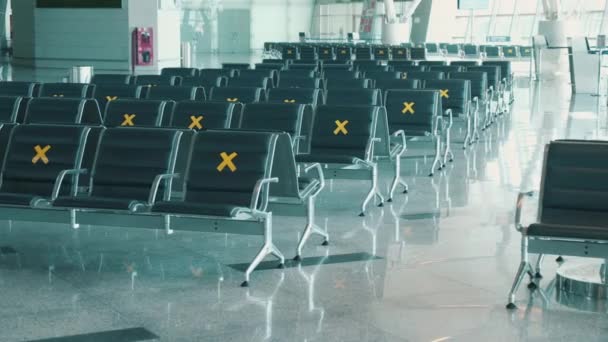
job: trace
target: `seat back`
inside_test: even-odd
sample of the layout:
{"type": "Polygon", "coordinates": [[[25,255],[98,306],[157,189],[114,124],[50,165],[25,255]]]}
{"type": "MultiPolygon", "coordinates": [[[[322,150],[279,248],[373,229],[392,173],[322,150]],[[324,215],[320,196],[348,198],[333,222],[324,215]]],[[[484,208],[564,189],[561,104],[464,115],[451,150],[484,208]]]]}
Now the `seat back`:
{"type": "Polygon", "coordinates": [[[290,65],[288,70],[285,71],[308,71],[308,72],[312,71],[317,72],[319,71],[319,65],[315,63],[295,63],[290,65]]]}
{"type": "Polygon", "coordinates": [[[130,84],[131,76],[126,74],[96,74],[91,78],[91,83],[96,85],[109,84],[119,84],[121,85],[130,84]]]}
{"type": "Polygon", "coordinates": [[[437,71],[444,72],[444,74],[446,74],[454,72],[460,72],[465,70],[466,69],[462,66],[456,65],[452,65],[448,66],[432,66],[430,67],[430,71],[437,71]]]}
{"type": "Polygon", "coordinates": [[[38,97],[40,90],[40,83],[30,82],[8,81],[2,81],[0,84],[0,96],[11,96],[34,97],[38,97]]]}
{"type": "Polygon", "coordinates": [[[392,50],[392,55],[393,61],[404,60],[410,59],[408,51],[408,48],[404,47],[393,47],[392,50]]]}
{"type": "Polygon", "coordinates": [[[332,60],[334,57],[334,48],[330,46],[324,46],[319,49],[319,59],[326,60],[332,60]]]}
{"type": "Polygon", "coordinates": [[[476,61],[451,61],[450,64],[452,66],[460,66],[465,67],[465,70],[468,67],[474,66],[478,66],[480,62],[476,61]]]}
{"type": "Polygon", "coordinates": [[[455,115],[464,114],[468,114],[469,106],[471,99],[471,82],[468,80],[453,79],[449,80],[428,80],[424,82],[424,89],[432,89],[439,90],[442,103],[443,110],[451,109],[455,115]]]}
{"type": "Polygon", "coordinates": [[[263,88],[253,88],[249,87],[245,88],[229,87],[221,88],[215,87],[210,89],[209,96],[209,100],[214,101],[229,102],[234,103],[238,102],[243,103],[250,103],[259,102],[262,100],[263,92],[263,88]]]}
{"type": "Polygon", "coordinates": [[[327,91],[326,100],[326,105],[353,105],[376,106],[382,104],[382,100],[381,91],[378,89],[355,89],[335,88],[327,91]]]}
{"type": "MultiPolygon", "coordinates": [[[[413,47],[411,48],[410,49],[410,58],[414,60],[422,60],[426,59],[427,49],[426,49],[422,47],[413,47]]],[[[431,52],[429,51],[429,53],[433,53],[431,52]]]]}
{"type": "Polygon", "coordinates": [[[268,77],[261,76],[257,75],[250,75],[248,76],[244,76],[240,77],[232,78],[228,80],[228,87],[235,88],[261,88],[265,90],[274,87],[272,80],[268,77]]]}
{"type": "Polygon", "coordinates": [[[383,80],[381,79],[377,80],[375,85],[377,89],[380,89],[384,91],[390,89],[395,89],[397,90],[402,89],[406,90],[407,89],[414,89],[421,88],[421,81],[417,79],[413,79],[407,78],[409,79],[387,79],[383,80]]]}
{"type": "Polygon", "coordinates": [[[380,46],[382,47],[374,47],[373,52],[373,58],[376,60],[388,60],[390,56],[390,48],[385,46],[380,46]]]}
{"type": "Polygon", "coordinates": [[[501,78],[505,78],[508,80],[510,80],[512,76],[512,72],[511,61],[484,61],[481,66],[499,66],[501,71],[501,78]]]}
{"type": "Polygon", "coordinates": [[[520,56],[523,58],[528,58],[532,56],[532,48],[529,46],[519,46],[519,48],[520,56]]]}
{"type": "Polygon", "coordinates": [[[91,176],[90,195],[96,197],[123,198],[143,201],[147,201],[155,178],[159,174],[173,173],[175,166],[177,151],[182,132],[178,130],[173,130],[149,128],[135,128],[131,129],[119,128],[107,129],[102,133],[91,176]]]}
{"type": "Polygon", "coordinates": [[[442,108],[440,98],[439,91],[435,90],[394,90],[393,89],[385,91],[385,103],[390,131],[392,133],[398,130],[404,130],[407,135],[419,135],[432,134],[434,130],[434,126],[437,116],[442,115],[442,108]]]}
{"type": "Polygon", "coordinates": [[[605,176],[608,171],[608,160],[605,156],[608,151],[608,144],[604,141],[574,141],[563,140],[550,143],[546,149],[539,208],[539,218],[541,223],[578,226],[608,227],[608,184],[605,180],[605,176]]]}
{"type": "Polygon", "coordinates": [[[498,90],[502,79],[501,76],[501,68],[498,66],[491,66],[488,65],[484,66],[477,66],[467,67],[467,71],[472,72],[486,72],[488,80],[488,86],[492,86],[494,90],[498,90]]]}
{"type": "Polygon", "coordinates": [[[156,86],[150,88],[147,95],[147,99],[154,100],[165,100],[182,101],[187,100],[204,101],[206,98],[205,90],[201,87],[175,86],[156,86]]]}
{"type": "Polygon", "coordinates": [[[360,73],[356,71],[343,70],[339,69],[324,69],[323,73],[326,79],[331,80],[344,80],[359,79],[360,77],[360,73]]]}
{"type": "Polygon", "coordinates": [[[198,77],[186,77],[182,78],[182,86],[193,87],[201,87],[205,88],[218,87],[223,87],[227,86],[228,82],[228,78],[224,76],[216,77],[206,77],[200,76],[198,77]]]}
{"type": "Polygon", "coordinates": [[[431,80],[441,80],[445,78],[445,73],[440,71],[425,71],[421,72],[417,71],[407,72],[406,77],[409,79],[417,79],[422,81],[431,80]]]}
{"type": "Polygon", "coordinates": [[[460,54],[460,45],[458,44],[449,44],[445,45],[445,47],[446,53],[452,55],[456,55],[460,54]]]}
{"type": "Polygon", "coordinates": [[[401,79],[402,77],[402,73],[398,71],[393,72],[381,71],[375,71],[367,72],[366,70],[365,74],[365,78],[372,79],[378,81],[378,80],[395,79],[401,79]]]}
{"type": "Polygon", "coordinates": [[[0,123],[16,123],[22,106],[28,103],[21,97],[16,97],[0,96],[0,123]]]}
{"type": "Polygon", "coordinates": [[[91,84],[67,83],[43,83],[40,88],[40,97],[70,98],[91,98],[93,95],[95,86],[91,84]]]}
{"type": "Polygon", "coordinates": [[[419,61],[418,64],[420,66],[425,66],[431,68],[429,67],[438,66],[446,66],[448,62],[444,61],[430,61],[424,60],[426,61],[419,61]]]}
{"type": "Polygon", "coordinates": [[[508,46],[503,46],[502,48],[503,56],[506,58],[516,58],[519,56],[518,51],[519,50],[517,46],[514,46],[510,45],[508,46]]]}
{"type": "Polygon", "coordinates": [[[394,65],[393,67],[394,71],[398,71],[406,74],[412,72],[423,72],[426,70],[426,66],[407,65],[394,65]]]}
{"type": "Polygon", "coordinates": [[[352,48],[345,46],[341,46],[336,49],[336,60],[351,60],[352,58],[353,53],[352,52],[352,48]]]}
{"type": "MultiPolygon", "coordinates": [[[[59,173],[64,170],[81,168],[85,143],[90,129],[84,126],[38,125],[19,125],[13,129],[10,137],[2,170],[2,181],[0,187],[0,191],[4,192],[35,195],[50,198],[59,173]]],[[[72,179],[65,179],[64,193],[72,193],[76,189],[71,189],[72,179]]]]}
{"type": "Polygon", "coordinates": [[[326,83],[326,89],[364,89],[371,88],[372,84],[371,80],[367,79],[333,79],[335,80],[328,79],[326,83]]]}
{"type": "Polygon", "coordinates": [[[320,90],[318,89],[287,88],[274,88],[269,91],[268,96],[267,102],[272,103],[286,103],[309,104],[316,106],[319,102],[320,90]]]}
{"type": "Polygon", "coordinates": [[[427,52],[433,54],[434,54],[439,52],[439,48],[437,44],[435,43],[425,43],[425,47],[427,52]]]}
{"type": "MultiPolygon", "coordinates": [[[[306,150],[312,128],[313,110],[310,105],[298,104],[266,104],[260,103],[245,106],[240,127],[241,129],[252,130],[286,132],[294,139],[300,139],[296,137],[302,137],[307,140],[303,142],[298,142],[300,146],[306,150]]],[[[294,140],[294,147],[297,146],[296,141],[294,140]]]]}
{"type": "Polygon", "coordinates": [[[108,102],[120,99],[136,99],[142,97],[142,88],[141,86],[122,84],[101,84],[96,86],[95,91],[94,97],[97,101],[101,110],[103,113],[108,102]]]}
{"type": "Polygon", "coordinates": [[[171,67],[170,67],[168,68],[163,68],[161,71],[161,76],[169,76],[190,77],[196,77],[200,74],[199,73],[198,69],[194,68],[171,67]]]}
{"type": "Polygon", "coordinates": [[[297,59],[298,57],[298,48],[295,46],[289,45],[287,46],[283,46],[282,49],[282,58],[285,59],[297,59]]]}
{"type": "Polygon", "coordinates": [[[357,60],[353,61],[353,66],[354,66],[356,70],[362,71],[369,70],[371,71],[376,69],[377,68],[385,68],[384,71],[388,71],[388,66],[382,66],[380,65],[380,61],[374,60],[357,60]]]}
{"type": "Polygon", "coordinates": [[[411,60],[391,60],[393,61],[389,61],[388,64],[390,66],[395,70],[400,67],[404,67],[415,66],[415,61],[411,60]]]}
{"type": "Polygon", "coordinates": [[[492,58],[499,58],[500,56],[500,47],[496,46],[485,46],[484,51],[487,57],[492,58]]]}
{"type": "Polygon", "coordinates": [[[286,67],[287,66],[283,63],[257,63],[259,64],[255,64],[255,70],[271,70],[280,71],[285,69],[286,67]]]}
{"type": "Polygon", "coordinates": [[[356,47],[355,50],[355,55],[357,60],[371,60],[373,56],[371,47],[356,47]]]}
{"type": "Polygon", "coordinates": [[[233,121],[238,121],[240,118],[241,105],[237,103],[221,102],[180,101],[176,105],[169,123],[169,127],[175,128],[200,130],[215,129],[226,129],[231,127],[233,121]]]}
{"type": "Polygon", "coordinates": [[[109,102],[106,107],[104,118],[104,126],[109,127],[157,127],[161,125],[166,114],[166,107],[170,101],[150,100],[138,100],[121,99],[109,102]]]}
{"type": "Polygon", "coordinates": [[[482,100],[485,100],[488,87],[487,73],[483,72],[467,71],[469,72],[460,72],[450,73],[449,76],[450,79],[460,79],[469,80],[471,84],[471,97],[477,97],[482,100]]]}
{"type": "MultiPolygon", "coordinates": [[[[226,206],[247,207],[251,205],[253,191],[256,184],[259,180],[270,177],[275,146],[278,135],[274,133],[247,131],[210,131],[197,132],[194,138],[191,157],[185,176],[185,202],[192,203],[212,204],[218,206],[226,206]]],[[[260,203],[258,209],[263,209],[264,203],[260,203]]]]}
{"type": "Polygon", "coordinates": [[[465,56],[479,56],[480,51],[479,50],[479,46],[471,44],[465,44],[463,47],[463,51],[465,56]]]}
{"type": "Polygon", "coordinates": [[[72,124],[101,125],[102,122],[100,110],[97,101],[90,99],[62,98],[35,98],[30,101],[25,114],[24,123],[29,124],[72,124]]]}
{"type": "Polygon", "coordinates": [[[0,123],[0,168],[2,167],[8,146],[8,144],[12,131],[19,124],[9,123],[0,123]]]}
{"type": "Polygon", "coordinates": [[[237,73],[234,70],[230,69],[202,69],[200,70],[199,71],[199,76],[203,78],[212,79],[216,79],[219,77],[225,77],[230,78],[236,76],[237,73]]]}
{"type": "Polygon", "coordinates": [[[326,105],[318,107],[314,120],[310,151],[311,155],[325,155],[338,156],[348,158],[358,158],[364,160],[369,160],[373,157],[371,149],[371,144],[376,128],[378,113],[381,107],[372,106],[326,105]]]}
{"type": "Polygon", "coordinates": [[[281,71],[279,85],[281,85],[282,81],[288,78],[314,78],[316,75],[316,71],[313,69],[291,69],[287,70],[281,71]]]}
{"type": "Polygon", "coordinates": [[[242,70],[247,70],[251,68],[251,65],[248,63],[222,63],[222,69],[235,70],[244,71],[242,70]]]}
{"type": "Polygon", "coordinates": [[[317,78],[301,77],[289,77],[287,78],[283,77],[280,82],[279,86],[282,88],[302,88],[317,89],[322,87],[321,79],[317,78]]]}
{"type": "Polygon", "coordinates": [[[252,79],[258,79],[269,78],[271,81],[270,87],[275,87],[279,82],[279,72],[276,70],[241,70],[240,74],[239,79],[251,78],[252,79]]]}
{"type": "Polygon", "coordinates": [[[137,85],[159,86],[161,85],[170,86],[181,85],[181,77],[177,76],[159,75],[140,75],[131,77],[131,83],[137,85]]]}

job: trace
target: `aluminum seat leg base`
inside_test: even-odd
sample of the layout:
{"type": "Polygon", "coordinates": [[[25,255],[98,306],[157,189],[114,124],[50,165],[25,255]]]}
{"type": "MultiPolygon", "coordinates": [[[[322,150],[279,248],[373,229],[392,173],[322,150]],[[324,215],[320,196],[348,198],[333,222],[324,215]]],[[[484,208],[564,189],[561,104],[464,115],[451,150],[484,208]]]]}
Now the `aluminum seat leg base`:
{"type": "MultiPolygon", "coordinates": [[[[518,307],[514,304],[515,300],[515,294],[520,286],[523,279],[527,273],[532,281],[533,277],[533,269],[529,262],[523,260],[520,264],[519,268],[514,281],[513,285],[509,294],[508,303],[506,307],[508,309],[514,309],[518,307]]],[[[534,284],[533,282],[530,283],[534,284]]]]}
{"type": "Polygon", "coordinates": [[[272,243],[266,242],[260,251],[256,256],[245,272],[245,281],[241,285],[241,287],[249,287],[250,278],[251,274],[268,255],[272,255],[276,257],[280,262],[277,268],[283,268],[285,263],[285,259],[283,255],[276,246],[272,243]]]}

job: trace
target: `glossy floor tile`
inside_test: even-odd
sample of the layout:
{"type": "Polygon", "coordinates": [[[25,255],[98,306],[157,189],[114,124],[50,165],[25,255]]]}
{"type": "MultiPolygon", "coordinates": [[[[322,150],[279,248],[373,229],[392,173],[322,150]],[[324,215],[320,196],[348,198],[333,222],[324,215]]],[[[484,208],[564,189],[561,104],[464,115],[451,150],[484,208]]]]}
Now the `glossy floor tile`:
{"type": "MultiPolygon", "coordinates": [[[[557,264],[547,258],[541,290],[532,293],[523,286],[517,295],[518,311],[510,312],[503,308],[519,261],[519,236],[512,226],[515,200],[519,190],[538,190],[544,143],[561,138],[604,139],[608,133],[605,97],[572,96],[566,80],[537,83],[528,82],[526,65],[520,65],[512,110],[485,132],[480,142],[466,151],[455,145],[456,161],[430,179],[428,175],[433,148],[428,143],[411,144],[401,172],[410,186],[410,192],[371,210],[364,219],[356,215],[368,185],[355,181],[332,181],[318,201],[318,223],[331,233],[331,244],[326,247],[314,236],[304,250],[305,262],[279,270],[270,258],[262,271],[253,272],[251,288],[240,288],[243,275],[239,265],[250,261],[261,245],[260,238],[228,235],[179,232],[169,237],[161,231],[95,226],[74,230],[64,225],[0,222],[0,327],[0,342],[52,338],[144,327],[163,341],[607,341],[608,319],[605,305],[589,305],[588,300],[560,294],[553,285],[557,264]]],[[[287,257],[293,257],[305,218],[277,216],[274,223],[274,241],[287,257]]],[[[53,80],[60,71],[14,69],[7,65],[13,79],[53,80]]],[[[202,65],[216,65],[221,61],[254,61],[260,56],[200,56],[202,65]]],[[[389,165],[381,166],[381,187],[385,193],[391,178],[389,165]]],[[[535,220],[535,197],[526,209],[525,221],[535,220]]]]}

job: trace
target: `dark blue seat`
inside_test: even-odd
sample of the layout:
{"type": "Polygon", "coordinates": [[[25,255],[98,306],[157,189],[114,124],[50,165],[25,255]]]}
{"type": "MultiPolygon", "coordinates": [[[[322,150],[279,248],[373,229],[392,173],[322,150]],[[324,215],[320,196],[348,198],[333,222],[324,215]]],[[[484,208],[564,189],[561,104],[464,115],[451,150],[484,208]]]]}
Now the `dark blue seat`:
{"type": "Polygon", "coordinates": [[[331,46],[324,46],[319,48],[319,54],[318,52],[319,58],[319,59],[324,60],[333,60],[334,58],[334,48],[331,46]]]}
{"type": "Polygon", "coordinates": [[[366,46],[364,47],[356,47],[355,50],[355,54],[356,60],[371,60],[373,57],[372,47],[366,46]]]}
{"type": "Polygon", "coordinates": [[[222,63],[222,69],[234,70],[238,70],[241,71],[251,69],[251,65],[248,63],[222,63]]]}
{"type": "Polygon", "coordinates": [[[469,44],[465,44],[464,46],[463,44],[463,53],[465,56],[474,57],[479,57],[480,55],[480,50],[478,45],[469,44]]]}
{"type": "MultiPolygon", "coordinates": [[[[413,47],[409,49],[410,53],[410,58],[413,60],[425,60],[427,56],[427,50],[426,48],[422,47],[413,47]]],[[[429,50],[428,52],[431,53],[429,50]]]]}
{"type": "Polygon", "coordinates": [[[229,79],[227,87],[234,88],[260,88],[266,90],[270,88],[275,87],[271,78],[259,75],[249,75],[247,76],[243,76],[229,79]]]}
{"type": "Polygon", "coordinates": [[[377,46],[373,48],[373,58],[376,60],[388,60],[391,56],[390,52],[392,52],[390,48],[386,46],[377,46]]]}
{"type": "Polygon", "coordinates": [[[429,68],[435,66],[446,66],[448,65],[447,61],[431,61],[425,60],[423,61],[419,61],[418,64],[420,66],[424,66],[429,68]]]}
{"type": "Polygon", "coordinates": [[[69,98],[92,98],[95,90],[95,84],[63,83],[43,83],[40,87],[40,91],[39,96],[42,97],[69,98]]]}
{"type": "Polygon", "coordinates": [[[485,55],[486,58],[500,58],[501,56],[501,51],[499,46],[484,46],[482,51],[485,55]]]}
{"type": "Polygon", "coordinates": [[[375,106],[382,105],[382,97],[380,89],[351,89],[337,88],[328,90],[326,96],[326,105],[354,105],[375,106]]]}
{"type": "MultiPolygon", "coordinates": [[[[0,123],[17,123],[20,115],[22,111],[28,105],[29,99],[21,97],[16,97],[0,96],[0,123]]],[[[0,161],[2,160],[0,157],[0,161]]]]}
{"type": "Polygon", "coordinates": [[[318,89],[323,88],[322,80],[318,78],[298,77],[282,77],[279,86],[282,88],[301,88],[318,89]]]}
{"type": "Polygon", "coordinates": [[[39,125],[19,125],[12,130],[8,145],[0,185],[0,206],[16,206],[27,207],[34,206],[42,200],[49,200],[59,195],[75,194],[77,189],[72,177],[77,172],[65,170],[77,170],[81,168],[83,145],[89,132],[89,128],[83,126],[39,125]],[[62,192],[54,192],[55,182],[64,177],[62,192]]]}
{"type": "Polygon", "coordinates": [[[66,124],[101,125],[101,113],[97,101],[92,99],[62,98],[35,98],[30,101],[25,114],[24,124],[66,124]]]}
{"type": "Polygon", "coordinates": [[[478,66],[480,62],[476,61],[451,61],[450,64],[452,66],[461,66],[465,67],[465,70],[468,67],[474,66],[478,66]]]}
{"type": "Polygon", "coordinates": [[[178,86],[156,86],[150,88],[147,94],[146,99],[153,100],[165,100],[180,101],[189,100],[202,101],[206,100],[206,96],[204,88],[200,87],[178,86]]]}
{"type": "Polygon", "coordinates": [[[216,69],[208,68],[206,69],[200,69],[199,72],[199,76],[203,78],[212,79],[216,79],[219,77],[225,77],[229,78],[234,77],[238,75],[238,72],[232,69],[216,69]]]}
{"type": "Polygon", "coordinates": [[[425,66],[407,65],[394,65],[393,67],[394,71],[399,71],[403,73],[417,72],[421,72],[426,71],[426,67],[425,66]]]}
{"type": "Polygon", "coordinates": [[[114,84],[119,85],[123,85],[130,84],[131,75],[125,74],[96,74],[92,77],[91,82],[93,84],[100,85],[104,84],[105,85],[109,84],[114,85],[114,84]]]}
{"type": "Polygon", "coordinates": [[[377,81],[379,80],[394,79],[402,79],[402,73],[398,71],[391,72],[385,71],[365,71],[365,78],[370,79],[377,81]]]}
{"type": "Polygon", "coordinates": [[[12,131],[18,124],[12,123],[4,123],[0,122],[0,165],[4,162],[5,154],[8,147],[8,144],[12,131]]]}
{"type": "Polygon", "coordinates": [[[329,78],[326,82],[326,89],[365,89],[372,88],[372,80],[366,79],[337,79],[329,80],[329,78]]]}
{"type": "Polygon", "coordinates": [[[416,89],[422,87],[422,82],[417,79],[413,79],[407,78],[409,79],[382,79],[376,80],[375,88],[385,91],[391,89],[399,90],[416,89]]]}
{"type": "Polygon", "coordinates": [[[61,196],[55,199],[52,203],[54,207],[102,210],[142,211],[150,207],[154,200],[156,193],[163,190],[170,191],[170,187],[159,188],[156,184],[160,175],[170,175],[174,173],[176,153],[182,133],[176,130],[141,128],[128,129],[120,128],[106,129],[101,135],[98,150],[93,167],[91,171],[92,180],[87,194],[78,196],[61,196]]]}
{"type": "Polygon", "coordinates": [[[215,87],[210,90],[208,99],[212,101],[229,102],[234,103],[238,102],[243,103],[250,103],[259,102],[266,98],[262,88],[257,88],[245,87],[241,88],[231,87],[219,88],[215,87]]]}
{"type": "Polygon", "coordinates": [[[257,79],[270,78],[271,82],[268,87],[275,87],[279,82],[279,72],[276,70],[269,69],[271,70],[241,70],[240,74],[238,79],[257,79]]]}
{"type": "Polygon", "coordinates": [[[233,127],[233,123],[237,127],[240,120],[240,114],[243,106],[239,103],[219,102],[180,101],[176,105],[173,111],[168,127],[186,129],[202,130],[213,129],[226,129],[233,127]]]}
{"type": "Polygon", "coordinates": [[[0,96],[10,96],[33,97],[39,97],[40,85],[41,84],[34,82],[5,81],[0,82],[0,96]]]}
{"type": "Polygon", "coordinates": [[[404,47],[393,47],[392,50],[392,61],[388,62],[390,63],[396,61],[408,60],[410,57],[408,48],[404,47]]]}
{"type": "Polygon", "coordinates": [[[131,84],[139,85],[156,86],[164,85],[167,86],[174,86],[181,85],[181,77],[177,76],[172,76],[150,75],[140,75],[131,77],[131,84]]]}
{"type": "Polygon", "coordinates": [[[140,86],[124,84],[106,84],[102,84],[96,85],[94,97],[97,101],[101,110],[103,113],[108,102],[120,99],[136,99],[142,97],[142,87],[140,86]]]}
{"type": "Polygon", "coordinates": [[[163,68],[161,71],[161,76],[178,76],[183,78],[186,77],[195,77],[199,76],[199,72],[198,69],[194,68],[174,67],[170,67],[168,68],[163,68]]]}
{"type": "MultiPolygon", "coordinates": [[[[158,127],[162,125],[164,121],[169,119],[171,111],[166,110],[171,101],[149,100],[135,100],[121,99],[109,102],[106,107],[104,118],[104,125],[109,128],[114,127],[158,127]]],[[[170,105],[172,110],[172,105],[170,105]]]]}
{"type": "Polygon", "coordinates": [[[318,103],[323,101],[323,99],[319,100],[322,95],[319,89],[286,88],[273,88],[268,93],[268,97],[267,102],[272,103],[280,103],[303,104],[309,104],[315,107],[318,103]]]}
{"type": "Polygon", "coordinates": [[[423,72],[414,71],[406,73],[406,77],[409,79],[417,79],[422,81],[433,80],[441,80],[445,78],[445,74],[443,72],[439,71],[425,71],[423,72]]]}
{"type": "Polygon", "coordinates": [[[465,67],[457,65],[446,65],[442,66],[431,66],[430,69],[431,72],[435,71],[439,71],[442,72],[447,75],[447,74],[455,72],[461,72],[465,70],[465,67]]]}
{"type": "Polygon", "coordinates": [[[203,75],[198,77],[186,77],[182,78],[182,86],[197,87],[202,87],[208,89],[214,87],[226,87],[228,84],[228,77],[224,76],[215,77],[211,76],[204,77],[203,75]]]}
{"type": "Polygon", "coordinates": [[[353,54],[352,48],[347,46],[341,46],[336,48],[336,60],[343,61],[348,61],[352,60],[353,54]]]}
{"type": "Polygon", "coordinates": [[[279,85],[280,85],[283,80],[287,78],[315,78],[318,72],[314,69],[290,69],[288,70],[281,71],[279,85]]]}
{"type": "Polygon", "coordinates": [[[271,70],[280,71],[285,69],[286,67],[287,66],[283,63],[257,63],[259,64],[255,64],[255,70],[271,70]]]}

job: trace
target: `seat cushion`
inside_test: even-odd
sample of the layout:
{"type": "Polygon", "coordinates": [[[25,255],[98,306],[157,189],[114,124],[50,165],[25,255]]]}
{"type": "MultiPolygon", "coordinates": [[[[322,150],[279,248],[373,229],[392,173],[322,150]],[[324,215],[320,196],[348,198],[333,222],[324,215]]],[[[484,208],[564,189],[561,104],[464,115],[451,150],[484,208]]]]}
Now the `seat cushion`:
{"type": "Polygon", "coordinates": [[[76,208],[106,209],[129,210],[132,205],[143,202],[134,201],[130,199],[101,197],[59,197],[53,202],[53,206],[57,207],[76,208]]]}
{"type": "Polygon", "coordinates": [[[28,206],[29,208],[31,201],[39,197],[34,195],[29,194],[9,193],[0,193],[0,204],[11,205],[28,206]]]}
{"type": "Polygon", "coordinates": [[[318,162],[321,163],[350,164],[354,164],[355,157],[346,155],[330,154],[325,154],[317,153],[315,154],[308,154],[300,155],[296,156],[297,162],[306,163],[318,162]]]}
{"type": "Polygon", "coordinates": [[[552,224],[532,224],[528,229],[528,236],[561,238],[568,239],[581,239],[608,240],[608,227],[573,226],[552,224]]]}
{"type": "Polygon", "coordinates": [[[193,203],[173,201],[157,202],[152,208],[152,212],[160,213],[175,214],[207,215],[211,216],[232,217],[235,209],[240,207],[233,205],[209,203],[193,203]]]}

